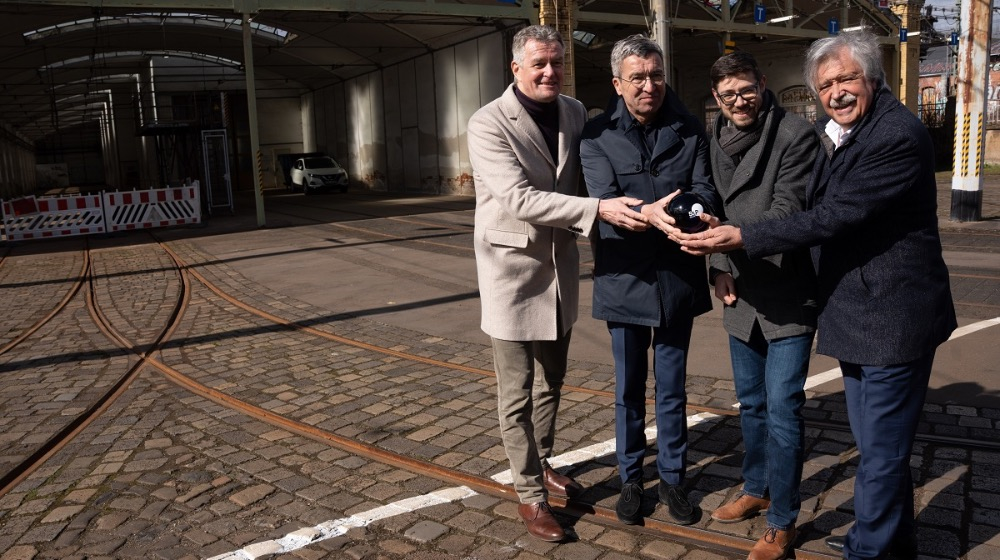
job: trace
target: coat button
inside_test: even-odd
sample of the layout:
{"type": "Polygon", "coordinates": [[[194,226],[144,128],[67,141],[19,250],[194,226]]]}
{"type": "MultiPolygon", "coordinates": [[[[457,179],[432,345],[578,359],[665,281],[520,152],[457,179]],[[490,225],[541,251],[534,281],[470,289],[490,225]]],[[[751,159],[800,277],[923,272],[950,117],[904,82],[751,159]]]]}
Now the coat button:
{"type": "Polygon", "coordinates": [[[638,164],[635,164],[633,168],[634,171],[639,171],[641,168],[642,167],[638,164]]]}
{"type": "Polygon", "coordinates": [[[650,171],[650,175],[655,177],[658,176],[658,171],[655,169],[651,169],[650,171]]]}

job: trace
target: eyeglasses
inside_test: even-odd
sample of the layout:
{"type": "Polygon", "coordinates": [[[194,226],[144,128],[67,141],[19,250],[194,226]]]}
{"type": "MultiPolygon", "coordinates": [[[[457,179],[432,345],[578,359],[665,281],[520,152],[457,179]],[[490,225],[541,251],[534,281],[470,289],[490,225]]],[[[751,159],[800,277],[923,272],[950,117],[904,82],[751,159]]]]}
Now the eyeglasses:
{"type": "Polygon", "coordinates": [[[655,73],[644,76],[635,76],[631,78],[618,78],[629,83],[638,88],[643,88],[647,80],[651,82],[653,86],[659,86],[665,84],[665,74],[661,73],[655,73]]]}
{"type": "Polygon", "coordinates": [[[753,102],[759,95],[758,84],[754,84],[736,92],[719,93],[716,89],[715,93],[723,104],[727,106],[731,106],[735,104],[737,96],[747,102],[753,102]]]}

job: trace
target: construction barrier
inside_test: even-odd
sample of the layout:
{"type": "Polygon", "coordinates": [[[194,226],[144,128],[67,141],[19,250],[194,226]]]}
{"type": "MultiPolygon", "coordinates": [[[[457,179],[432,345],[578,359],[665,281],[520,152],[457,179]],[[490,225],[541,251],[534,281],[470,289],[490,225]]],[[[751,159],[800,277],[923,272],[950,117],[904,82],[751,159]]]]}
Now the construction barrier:
{"type": "Polygon", "coordinates": [[[195,180],[193,184],[180,187],[138,191],[52,197],[38,197],[30,196],[3,202],[1,207],[5,238],[12,241],[111,232],[201,223],[200,184],[195,180]]]}
{"type": "Polygon", "coordinates": [[[72,195],[57,197],[27,197],[3,203],[3,213],[5,237],[9,240],[23,240],[100,233],[105,232],[105,224],[100,195],[72,195]]]}
{"type": "Polygon", "coordinates": [[[125,192],[104,193],[104,209],[108,230],[111,232],[201,223],[201,208],[199,186],[196,181],[194,185],[172,188],[125,192]]]}

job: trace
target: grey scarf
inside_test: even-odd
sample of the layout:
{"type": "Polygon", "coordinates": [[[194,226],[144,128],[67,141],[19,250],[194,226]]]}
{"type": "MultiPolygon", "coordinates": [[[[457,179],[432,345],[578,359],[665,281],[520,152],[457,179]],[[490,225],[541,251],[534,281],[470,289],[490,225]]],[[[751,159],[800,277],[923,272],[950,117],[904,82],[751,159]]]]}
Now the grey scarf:
{"type": "Polygon", "coordinates": [[[747,129],[740,129],[728,122],[720,128],[718,140],[721,148],[732,159],[734,163],[738,164],[747,151],[760,140],[763,130],[763,126],[773,103],[770,91],[765,89],[762,98],[762,106],[753,126],[747,129]]]}

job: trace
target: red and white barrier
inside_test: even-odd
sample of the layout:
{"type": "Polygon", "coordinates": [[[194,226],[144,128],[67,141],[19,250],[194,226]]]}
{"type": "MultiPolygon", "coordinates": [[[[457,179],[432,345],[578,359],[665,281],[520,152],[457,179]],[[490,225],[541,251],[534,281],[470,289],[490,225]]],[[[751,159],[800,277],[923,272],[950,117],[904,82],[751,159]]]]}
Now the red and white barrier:
{"type": "Polygon", "coordinates": [[[115,192],[92,195],[75,195],[55,197],[38,197],[30,196],[2,202],[2,217],[6,239],[11,241],[120,231],[201,223],[201,203],[199,185],[196,180],[193,184],[180,187],[126,192],[115,192]]]}
{"type": "Polygon", "coordinates": [[[3,213],[5,236],[8,240],[21,240],[100,233],[105,232],[105,224],[100,195],[73,195],[60,197],[27,197],[3,203],[3,213]]]}
{"type": "Polygon", "coordinates": [[[182,187],[125,192],[104,193],[104,209],[108,230],[112,232],[200,223],[201,219],[200,194],[197,185],[182,187]]]}

